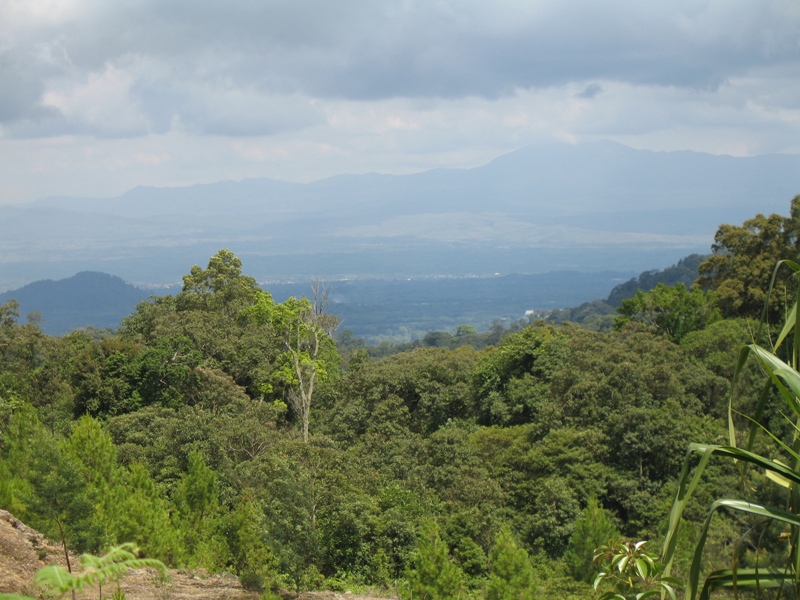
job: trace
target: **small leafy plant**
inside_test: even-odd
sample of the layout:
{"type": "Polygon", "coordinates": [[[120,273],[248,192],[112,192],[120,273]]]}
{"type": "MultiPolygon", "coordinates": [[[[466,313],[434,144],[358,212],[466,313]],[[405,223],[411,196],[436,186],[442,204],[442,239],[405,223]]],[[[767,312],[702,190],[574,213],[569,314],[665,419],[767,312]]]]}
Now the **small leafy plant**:
{"type": "Polygon", "coordinates": [[[663,564],[645,551],[646,541],[634,542],[626,538],[610,539],[607,544],[596,549],[594,559],[600,571],[594,581],[596,591],[601,584],[613,587],[601,595],[599,600],[639,600],[651,597],[660,597],[664,592],[674,600],[676,599],[675,588],[681,584],[678,580],[663,575],[663,564]]]}

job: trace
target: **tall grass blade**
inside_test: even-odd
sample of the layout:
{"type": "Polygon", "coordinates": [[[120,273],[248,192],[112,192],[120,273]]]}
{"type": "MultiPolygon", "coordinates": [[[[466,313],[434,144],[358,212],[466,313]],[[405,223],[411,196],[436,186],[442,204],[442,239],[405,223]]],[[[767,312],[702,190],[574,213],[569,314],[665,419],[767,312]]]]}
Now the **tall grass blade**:
{"type": "Polygon", "coordinates": [[[786,584],[787,580],[791,581],[794,576],[791,571],[773,568],[764,568],[762,569],[753,569],[721,570],[710,573],[706,579],[698,600],[709,600],[712,592],[721,589],[742,588],[746,589],[753,588],[779,588],[786,584]]]}
{"type": "Polygon", "coordinates": [[[703,552],[713,514],[720,508],[725,508],[767,518],[786,523],[792,526],[800,526],[800,516],[783,510],[737,499],[723,499],[713,502],[702,528],[690,569],[689,578],[686,589],[686,599],[694,600],[697,592],[703,552]]]}
{"type": "Polygon", "coordinates": [[[689,445],[679,480],[677,493],[671,509],[668,528],[663,547],[662,555],[665,566],[664,575],[669,576],[673,559],[680,524],[684,510],[698,484],[711,456],[716,455],[749,463],[780,476],[796,484],[800,484],[800,473],[796,470],[744,449],[733,447],[693,443],[689,445]],[[690,480],[690,463],[694,454],[700,454],[701,458],[690,480]]]}
{"type": "Polygon", "coordinates": [[[744,346],[739,353],[729,396],[728,415],[728,447],[694,443],[689,446],[680,475],[663,548],[664,573],[668,575],[674,556],[677,535],[685,508],[712,456],[720,456],[734,460],[738,464],[755,466],[764,470],[768,478],[791,490],[787,510],[739,499],[720,499],[713,503],[704,522],[694,552],[685,592],[686,600],[697,600],[702,558],[713,515],[721,508],[787,524],[790,530],[789,569],[742,569],[715,571],[707,577],[700,594],[700,600],[708,600],[714,590],[729,588],[738,597],[737,589],[757,588],[781,588],[789,582],[797,591],[800,560],[797,546],[800,535],[800,399],[800,374],[798,367],[800,356],[800,285],[795,285],[793,305],[787,312],[784,324],[771,351],[764,348],[762,330],[768,326],[769,305],[780,269],[785,266],[793,272],[793,277],[800,273],[800,264],[787,260],[777,262],[771,278],[758,329],[753,343],[744,346]],[[740,380],[747,362],[753,356],[768,375],[752,416],[743,415],[734,409],[734,402],[740,380]],[[790,445],[761,424],[773,385],[790,409],[798,422],[790,445]],[[752,452],[758,430],[763,430],[780,449],[792,458],[792,467],[752,452]],[[744,448],[737,448],[735,415],[750,420],[749,431],[744,448]],[[698,452],[701,457],[693,473],[690,464],[698,452]],[[780,351],[785,360],[776,354],[780,351]]]}

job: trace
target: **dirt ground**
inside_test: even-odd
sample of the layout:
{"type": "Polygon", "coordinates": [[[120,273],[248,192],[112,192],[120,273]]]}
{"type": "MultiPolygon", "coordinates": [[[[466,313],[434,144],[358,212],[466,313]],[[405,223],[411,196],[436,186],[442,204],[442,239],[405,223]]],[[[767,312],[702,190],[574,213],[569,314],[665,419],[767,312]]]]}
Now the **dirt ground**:
{"type": "MultiPolygon", "coordinates": [[[[62,548],[27,526],[6,511],[0,509],[0,593],[21,593],[36,597],[37,593],[32,584],[34,575],[39,568],[49,564],[57,564],[66,568],[66,560],[62,548]]],[[[243,589],[235,576],[224,574],[211,575],[201,570],[170,570],[170,580],[164,583],[156,572],[148,570],[139,570],[130,573],[123,581],[121,586],[128,600],[259,600],[260,594],[243,589]]],[[[349,592],[340,593],[328,592],[305,592],[298,596],[290,592],[283,592],[284,599],[309,600],[388,600],[383,598],[356,595],[349,592]]],[[[96,589],[78,596],[82,600],[98,600],[96,589]]],[[[77,556],[71,555],[70,561],[75,569],[79,562],[77,556]]],[[[110,589],[103,594],[107,597],[112,593],[110,589]]]]}

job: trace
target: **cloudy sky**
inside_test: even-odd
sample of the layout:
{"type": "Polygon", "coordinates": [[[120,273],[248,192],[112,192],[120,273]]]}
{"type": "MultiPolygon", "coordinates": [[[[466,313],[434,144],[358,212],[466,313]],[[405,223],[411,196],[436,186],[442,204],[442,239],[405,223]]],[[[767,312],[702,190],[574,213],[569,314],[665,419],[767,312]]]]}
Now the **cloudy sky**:
{"type": "Polygon", "coordinates": [[[800,151],[800,3],[795,0],[671,0],[665,3],[636,0],[300,0],[0,0],[0,203],[21,203],[46,195],[115,195],[137,185],[179,185],[258,176],[305,182],[340,173],[407,173],[441,166],[469,168],[527,144],[553,140],[577,142],[611,138],[637,148],[660,150],[684,149],[739,155],[800,151]]]}

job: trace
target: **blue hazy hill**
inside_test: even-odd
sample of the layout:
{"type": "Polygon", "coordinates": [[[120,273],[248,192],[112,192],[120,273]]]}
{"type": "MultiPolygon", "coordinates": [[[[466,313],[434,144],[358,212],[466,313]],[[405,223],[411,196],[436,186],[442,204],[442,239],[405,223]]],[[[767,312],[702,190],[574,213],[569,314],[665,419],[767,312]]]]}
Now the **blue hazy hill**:
{"type": "Polygon", "coordinates": [[[42,319],[40,326],[45,333],[58,335],[80,328],[91,326],[99,328],[117,328],[121,319],[131,313],[136,304],[148,297],[148,292],[126,283],[120,277],[98,272],[85,271],[68,278],[60,280],[40,280],[13,291],[0,294],[0,305],[13,298],[19,303],[20,319],[23,323],[29,313],[38,312],[42,319]]]}

